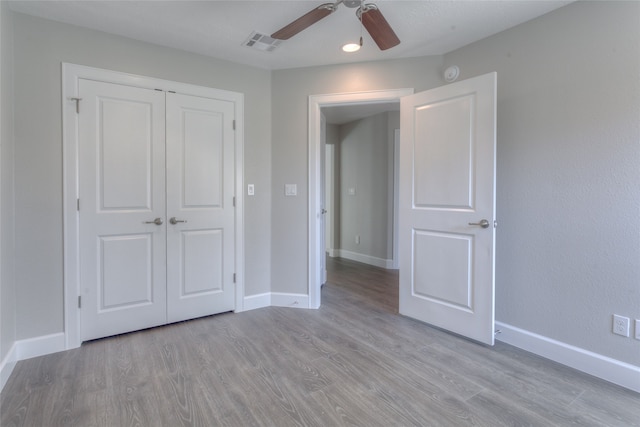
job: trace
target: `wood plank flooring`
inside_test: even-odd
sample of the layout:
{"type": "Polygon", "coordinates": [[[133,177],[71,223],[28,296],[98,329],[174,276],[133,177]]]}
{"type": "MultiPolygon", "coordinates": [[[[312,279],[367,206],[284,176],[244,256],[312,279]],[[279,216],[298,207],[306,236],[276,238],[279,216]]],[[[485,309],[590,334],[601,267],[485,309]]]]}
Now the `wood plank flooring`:
{"type": "Polygon", "coordinates": [[[270,307],[237,314],[222,314],[86,343],[81,348],[19,362],[0,396],[0,426],[402,426],[640,426],[640,395],[502,343],[490,348],[457,337],[397,315],[397,273],[340,259],[329,259],[329,280],[322,290],[322,307],[318,310],[270,307]]]}

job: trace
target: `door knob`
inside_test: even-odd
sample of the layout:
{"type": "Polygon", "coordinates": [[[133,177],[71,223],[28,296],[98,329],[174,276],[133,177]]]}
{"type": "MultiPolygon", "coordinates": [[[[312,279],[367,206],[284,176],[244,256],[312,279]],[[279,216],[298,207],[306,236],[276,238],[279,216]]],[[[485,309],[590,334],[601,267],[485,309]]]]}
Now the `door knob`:
{"type": "Polygon", "coordinates": [[[163,220],[159,217],[157,218],[156,218],[152,221],[145,221],[145,224],[153,224],[158,225],[158,226],[163,224],[163,220]]]}
{"type": "Polygon", "coordinates": [[[470,225],[478,225],[483,228],[488,228],[490,224],[488,220],[484,219],[483,218],[480,222],[476,223],[467,223],[470,225]]]}
{"type": "Polygon", "coordinates": [[[174,225],[178,223],[185,223],[188,221],[184,220],[179,220],[174,217],[171,217],[169,221],[172,225],[174,225]]]}

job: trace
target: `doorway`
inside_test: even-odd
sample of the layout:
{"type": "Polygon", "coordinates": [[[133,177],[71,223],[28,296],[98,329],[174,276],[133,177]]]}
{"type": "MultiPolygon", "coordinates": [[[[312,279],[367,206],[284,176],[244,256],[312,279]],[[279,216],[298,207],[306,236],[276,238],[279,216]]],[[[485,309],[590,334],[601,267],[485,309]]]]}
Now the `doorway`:
{"type": "Polygon", "coordinates": [[[395,102],[361,105],[345,105],[321,108],[326,123],[325,162],[325,232],[326,250],[330,257],[338,257],[387,269],[397,268],[397,198],[398,166],[397,140],[399,136],[400,116],[400,104],[395,102]]]}
{"type": "Polygon", "coordinates": [[[308,278],[309,288],[309,308],[319,308],[321,301],[320,290],[322,282],[322,272],[320,256],[324,257],[324,248],[320,249],[319,244],[319,238],[323,221],[324,198],[323,189],[324,176],[325,172],[320,165],[320,160],[324,150],[321,136],[322,108],[342,106],[364,106],[383,103],[400,102],[401,97],[413,94],[413,89],[399,89],[353,93],[310,96],[309,101],[309,222],[309,274],[308,278]]]}

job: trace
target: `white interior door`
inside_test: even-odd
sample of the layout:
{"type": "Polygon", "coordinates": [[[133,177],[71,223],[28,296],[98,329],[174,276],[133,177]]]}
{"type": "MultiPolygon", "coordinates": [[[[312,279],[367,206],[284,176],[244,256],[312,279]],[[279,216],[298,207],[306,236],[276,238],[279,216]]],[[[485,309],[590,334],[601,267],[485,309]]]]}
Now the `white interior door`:
{"type": "Polygon", "coordinates": [[[164,93],[156,91],[82,79],[78,85],[83,100],[79,123],[79,197],[81,206],[79,216],[80,271],[82,304],[81,317],[81,340],[88,340],[158,325],[166,322],[165,219],[165,114],[164,93]]]}
{"type": "Polygon", "coordinates": [[[400,192],[399,233],[400,263],[400,313],[490,345],[494,343],[495,167],[496,137],[496,72],[402,98],[401,103],[400,192]]]}
{"type": "Polygon", "coordinates": [[[234,140],[234,106],[233,102],[172,93],[167,93],[167,262],[168,322],[174,322],[234,309],[234,140]]]}
{"type": "MultiPolygon", "coordinates": [[[[322,285],[326,283],[327,279],[326,256],[326,220],[327,216],[326,185],[326,178],[320,180],[320,202],[321,214],[319,218],[320,223],[319,262],[319,283],[322,285]]],[[[326,171],[326,119],[324,115],[321,115],[320,141],[320,171],[326,171]]]]}

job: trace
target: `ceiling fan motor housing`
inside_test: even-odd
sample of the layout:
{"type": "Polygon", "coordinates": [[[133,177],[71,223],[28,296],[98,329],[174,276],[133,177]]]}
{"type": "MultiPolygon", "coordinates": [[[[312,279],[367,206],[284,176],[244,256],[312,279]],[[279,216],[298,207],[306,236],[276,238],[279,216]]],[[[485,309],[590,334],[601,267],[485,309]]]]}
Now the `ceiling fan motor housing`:
{"type": "Polygon", "coordinates": [[[360,0],[343,0],[343,3],[346,7],[351,8],[355,8],[361,6],[362,1],[360,0]]]}

